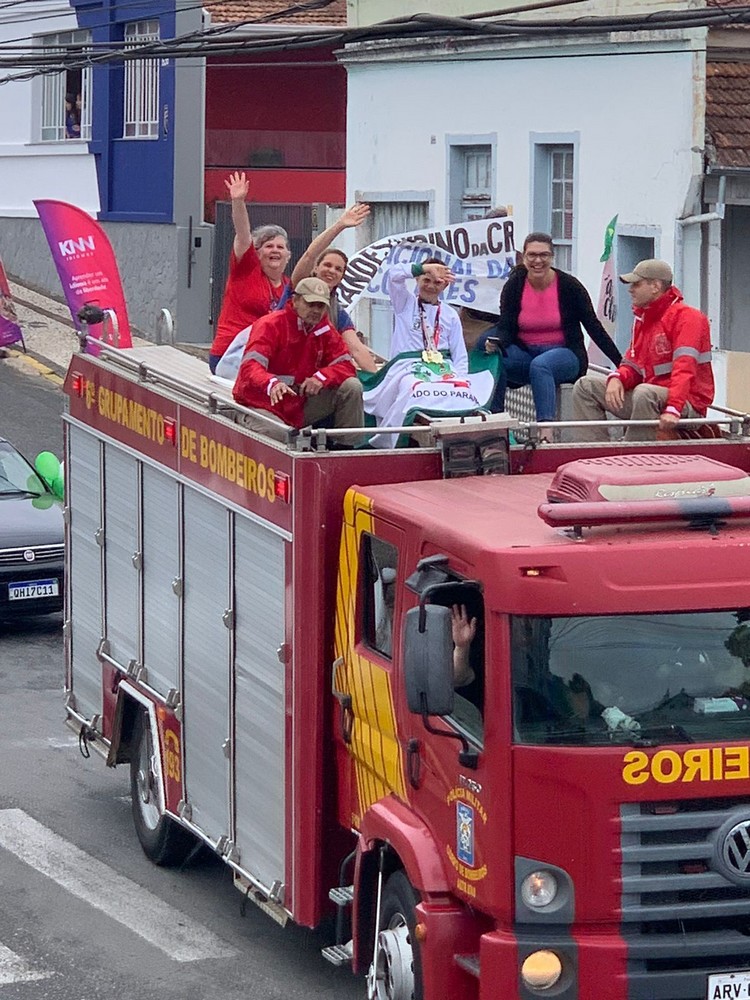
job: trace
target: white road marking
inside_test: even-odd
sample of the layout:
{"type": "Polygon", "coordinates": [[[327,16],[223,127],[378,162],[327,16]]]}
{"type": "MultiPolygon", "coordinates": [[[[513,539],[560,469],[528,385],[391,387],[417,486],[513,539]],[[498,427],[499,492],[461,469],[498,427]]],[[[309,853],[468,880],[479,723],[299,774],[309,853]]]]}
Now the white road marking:
{"type": "Polygon", "coordinates": [[[129,929],[176,961],[183,962],[234,956],[237,952],[207,929],[135,883],[117,873],[50,830],[19,809],[0,810],[0,846],[74,895],[129,929]]]}
{"type": "Polygon", "coordinates": [[[47,979],[55,974],[51,972],[34,972],[25,960],[9,949],[0,944],[0,986],[20,982],[27,982],[47,979]]]}

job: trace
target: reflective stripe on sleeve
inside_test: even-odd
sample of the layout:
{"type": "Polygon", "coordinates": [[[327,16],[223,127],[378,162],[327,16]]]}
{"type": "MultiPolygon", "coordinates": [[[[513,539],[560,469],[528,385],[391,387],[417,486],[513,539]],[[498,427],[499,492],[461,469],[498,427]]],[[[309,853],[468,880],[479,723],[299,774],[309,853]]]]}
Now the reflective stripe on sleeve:
{"type": "Polygon", "coordinates": [[[638,365],[632,360],[627,358],[623,358],[621,365],[629,367],[636,371],[641,377],[645,377],[645,369],[638,365]]]}
{"type": "Polygon", "coordinates": [[[269,365],[269,359],[256,351],[252,351],[247,353],[245,360],[249,360],[251,359],[256,361],[263,367],[267,370],[269,365]]]}
{"type": "Polygon", "coordinates": [[[346,361],[352,362],[353,360],[352,355],[348,353],[335,358],[327,364],[330,366],[346,361]]]}
{"type": "Polygon", "coordinates": [[[655,375],[665,375],[671,372],[673,367],[672,361],[671,362],[658,365],[654,365],[653,371],[655,375]]]}

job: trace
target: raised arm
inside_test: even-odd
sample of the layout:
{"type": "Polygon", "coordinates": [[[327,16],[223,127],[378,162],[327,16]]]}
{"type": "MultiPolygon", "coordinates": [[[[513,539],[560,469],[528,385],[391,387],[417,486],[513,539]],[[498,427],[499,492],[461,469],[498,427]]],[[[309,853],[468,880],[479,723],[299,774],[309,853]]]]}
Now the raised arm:
{"type": "Polygon", "coordinates": [[[225,183],[231,200],[233,225],[235,232],[233,246],[235,258],[239,261],[252,244],[252,233],[246,205],[246,200],[249,189],[249,185],[245,173],[233,172],[225,183]]]}
{"type": "Polygon", "coordinates": [[[469,655],[471,644],[476,634],[477,626],[477,618],[470,618],[465,605],[453,605],[451,609],[452,635],[454,644],[453,659],[454,687],[462,687],[471,683],[474,679],[474,672],[470,665],[469,655]]]}
{"type": "Polygon", "coordinates": [[[369,215],[370,210],[368,205],[363,203],[356,203],[345,211],[334,223],[313,240],[297,263],[291,277],[292,287],[296,286],[297,282],[311,275],[318,257],[328,248],[337,236],[347,228],[359,226],[369,215]]]}

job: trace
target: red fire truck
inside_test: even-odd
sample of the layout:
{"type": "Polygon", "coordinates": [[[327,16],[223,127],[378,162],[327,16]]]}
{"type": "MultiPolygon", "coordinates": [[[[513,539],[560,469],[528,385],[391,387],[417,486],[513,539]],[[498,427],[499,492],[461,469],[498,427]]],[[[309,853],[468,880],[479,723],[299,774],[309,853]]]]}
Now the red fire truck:
{"type": "Polygon", "coordinates": [[[243,410],[207,379],[203,363],[167,346],[74,356],[66,381],[65,457],[67,476],[66,713],[83,744],[130,768],[135,827],[144,851],[158,865],[178,864],[201,842],[214,850],[232,871],[238,888],[276,919],[314,927],[336,912],[337,935],[324,955],[367,976],[370,998],[451,1000],[713,1000],[750,994],[750,448],[740,424],[715,441],[629,446],[510,445],[503,423],[432,423],[421,429],[424,447],[379,451],[326,449],[324,432],[300,432],[278,442],[243,427],[243,410]]]}

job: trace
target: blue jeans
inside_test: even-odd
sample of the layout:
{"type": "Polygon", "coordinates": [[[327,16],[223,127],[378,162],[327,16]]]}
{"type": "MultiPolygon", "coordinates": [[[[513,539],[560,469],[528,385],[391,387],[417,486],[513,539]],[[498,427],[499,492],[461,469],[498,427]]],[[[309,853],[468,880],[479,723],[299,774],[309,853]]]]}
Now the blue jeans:
{"type": "Polygon", "coordinates": [[[579,358],[568,347],[540,346],[523,347],[512,343],[504,351],[501,369],[491,407],[493,413],[505,410],[505,396],[508,383],[518,386],[530,384],[538,421],[548,421],[556,419],[556,386],[562,383],[574,381],[580,370],[579,358]]]}

